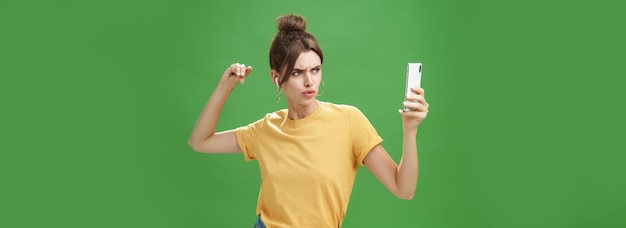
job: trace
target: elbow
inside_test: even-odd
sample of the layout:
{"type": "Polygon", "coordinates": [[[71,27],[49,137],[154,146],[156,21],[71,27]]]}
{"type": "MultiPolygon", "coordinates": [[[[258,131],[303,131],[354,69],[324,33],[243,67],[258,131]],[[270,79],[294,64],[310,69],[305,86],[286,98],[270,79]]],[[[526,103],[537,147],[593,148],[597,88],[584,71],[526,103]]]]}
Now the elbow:
{"type": "Polygon", "coordinates": [[[194,140],[193,140],[190,138],[187,143],[190,148],[195,152],[200,152],[199,147],[199,143],[194,140]]]}
{"type": "Polygon", "coordinates": [[[188,138],[187,144],[193,151],[203,153],[211,153],[212,143],[209,142],[212,140],[210,140],[213,135],[212,133],[211,135],[204,137],[200,137],[192,135],[188,138]]]}
{"type": "Polygon", "coordinates": [[[415,189],[413,189],[409,191],[403,191],[405,192],[399,191],[394,194],[397,198],[405,200],[412,200],[414,197],[415,189]]]}
{"type": "Polygon", "coordinates": [[[414,196],[414,194],[412,193],[408,194],[397,194],[396,197],[400,198],[398,199],[408,200],[412,200],[414,196]]]}
{"type": "Polygon", "coordinates": [[[197,140],[189,139],[187,143],[190,148],[195,152],[202,153],[215,153],[214,150],[214,148],[207,143],[207,140],[197,140]]]}
{"type": "Polygon", "coordinates": [[[190,139],[187,143],[188,145],[192,150],[197,152],[194,142],[190,139]]]}

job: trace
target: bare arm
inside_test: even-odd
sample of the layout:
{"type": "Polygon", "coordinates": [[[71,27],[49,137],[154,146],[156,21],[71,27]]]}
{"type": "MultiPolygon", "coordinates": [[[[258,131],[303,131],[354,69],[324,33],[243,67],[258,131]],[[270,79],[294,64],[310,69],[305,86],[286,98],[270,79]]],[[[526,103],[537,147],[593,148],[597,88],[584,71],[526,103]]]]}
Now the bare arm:
{"type": "Polygon", "coordinates": [[[228,97],[234,88],[239,82],[243,82],[244,78],[250,74],[252,67],[246,67],[242,64],[233,64],[225,70],[219,83],[202,111],[188,140],[189,146],[197,152],[210,153],[236,153],[241,152],[236,137],[234,130],[230,130],[216,133],[216,127],[220,113],[228,97]]]}
{"type": "Polygon", "coordinates": [[[373,148],[364,159],[365,164],[378,180],[396,196],[403,199],[409,200],[413,198],[417,184],[418,178],[418,160],[416,140],[419,125],[427,115],[428,109],[428,104],[424,98],[424,91],[421,89],[413,89],[418,95],[408,95],[407,99],[414,102],[404,103],[409,108],[415,109],[415,111],[401,111],[403,122],[403,150],[401,159],[399,165],[397,165],[382,146],[378,145],[373,148]]]}

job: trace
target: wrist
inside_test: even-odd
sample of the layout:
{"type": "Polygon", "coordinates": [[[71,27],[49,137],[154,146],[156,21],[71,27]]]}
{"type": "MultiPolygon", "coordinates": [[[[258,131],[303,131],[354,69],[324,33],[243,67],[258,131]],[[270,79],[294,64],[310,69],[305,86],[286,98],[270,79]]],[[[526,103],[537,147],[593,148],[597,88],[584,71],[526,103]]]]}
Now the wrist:
{"type": "Polygon", "coordinates": [[[228,85],[230,84],[226,81],[222,81],[217,85],[216,90],[217,91],[228,93],[230,93],[234,88],[234,86],[228,85]]]}
{"type": "Polygon", "coordinates": [[[416,136],[418,131],[418,129],[416,128],[404,128],[403,131],[404,135],[407,136],[416,136]]]}

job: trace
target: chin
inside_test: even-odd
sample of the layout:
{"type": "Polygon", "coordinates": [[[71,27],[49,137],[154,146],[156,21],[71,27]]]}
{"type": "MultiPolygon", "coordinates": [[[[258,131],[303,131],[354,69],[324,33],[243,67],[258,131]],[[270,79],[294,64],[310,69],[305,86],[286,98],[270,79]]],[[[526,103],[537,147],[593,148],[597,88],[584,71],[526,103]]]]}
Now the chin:
{"type": "Polygon", "coordinates": [[[317,103],[317,99],[315,98],[311,98],[309,99],[305,99],[299,102],[299,104],[303,106],[307,106],[312,105],[317,103]]]}

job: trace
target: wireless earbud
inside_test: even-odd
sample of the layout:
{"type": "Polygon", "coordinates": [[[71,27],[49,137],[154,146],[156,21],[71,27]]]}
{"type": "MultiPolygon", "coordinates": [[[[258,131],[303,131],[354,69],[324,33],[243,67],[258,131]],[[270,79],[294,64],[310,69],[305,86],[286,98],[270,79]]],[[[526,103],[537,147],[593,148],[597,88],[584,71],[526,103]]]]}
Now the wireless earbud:
{"type": "Polygon", "coordinates": [[[274,80],[277,87],[279,87],[278,81],[278,77],[274,77],[275,80],[274,80]]]}

